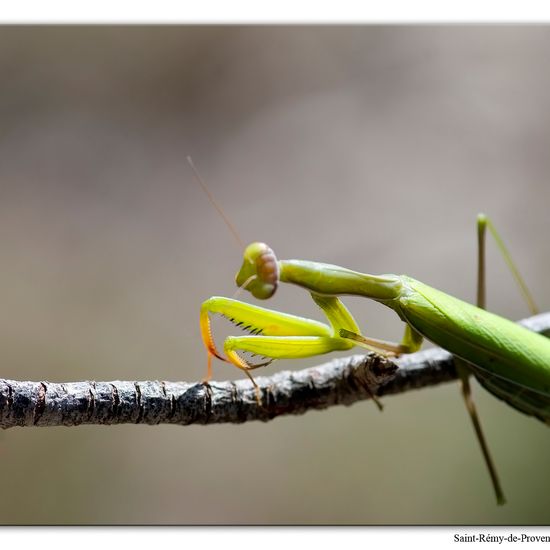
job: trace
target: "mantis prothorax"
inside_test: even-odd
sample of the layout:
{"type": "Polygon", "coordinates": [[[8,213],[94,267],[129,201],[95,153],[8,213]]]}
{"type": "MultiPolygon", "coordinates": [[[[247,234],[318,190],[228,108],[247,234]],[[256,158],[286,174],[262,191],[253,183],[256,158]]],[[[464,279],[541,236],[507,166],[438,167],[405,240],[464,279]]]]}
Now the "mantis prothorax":
{"type": "Polygon", "coordinates": [[[504,495],[484,438],[472,399],[468,377],[472,373],[487,390],[517,409],[550,424],[550,340],[515,323],[485,310],[485,236],[487,227],[494,237],[534,313],[537,309],[508,252],[489,219],[481,213],[477,219],[478,235],[478,268],[477,307],[460,300],[405,275],[371,275],[328,264],[298,260],[278,260],[270,247],[263,243],[252,243],[245,249],[243,263],[236,276],[236,283],[258,299],[268,299],[274,294],[281,282],[295,284],[309,291],[312,298],[326,316],[328,324],[259,307],[225,297],[212,297],[202,304],[200,318],[201,334],[208,353],[208,378],[211,374],[211,360],[213,356],[231,363],[243,371],[255,385],[250,371],[266,364],[250,364],[239,355],[240,350],[271,359],[303,358],[340,350],[348,350],[357,345],[379,354],[393,356],[418,351],[424,337],[455,355],[462,384],[462,392],[488,467],[498,503],[504,504],[504,495]],[[337,296],[354,295],[372,299],[394,310],[405,324],[404,335],[400,343],[391,343],[362,335],[356,321],[337,296]],[[238,337],[229,336],[225,339],[223,356],[217,349],[211,334],[209,313],[220,314],[252,334],[238,337]]]}

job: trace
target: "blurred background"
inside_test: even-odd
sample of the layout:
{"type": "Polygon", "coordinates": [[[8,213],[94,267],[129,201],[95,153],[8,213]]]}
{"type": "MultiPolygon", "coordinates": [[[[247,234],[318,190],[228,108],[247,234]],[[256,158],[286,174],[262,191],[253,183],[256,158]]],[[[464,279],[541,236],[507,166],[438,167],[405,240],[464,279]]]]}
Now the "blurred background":
{"type": "MultiPolygon", "coordinates": [[[[267,241],[281,257],[324,261],[371,273],[405,273],[469,302],[475,299],[475,216],[486,211],[503,235],[543,311],[550,308],[548,221],[550,159],[549,28],[536,26],[346,27],[4,27],[0,29],[0,300],[0,377],[21,380],[201,380],[207,367],[198,327],[199,304],[211,295],[232,295],[242,252],[194,179],[185,159],[189,154],[245,241],[267,241]]],[[[456,383],[387,398],[383,414],[370,402],[261,423],[212,426],[139,426],[11,429],[0,434],[2,477],[1,524],[130,524],[452,524],[547,523],[550,519],[550,432],[546,426],[513,410],[475,385],[474,392],[509,503],[497,508],[489,479],[456,383]]],[[[488,301],[491,310],[516,320],[529,312],[492,242],[489,246],[488,301]]],[[[364,299],[345,299],[367,335],[399,340],[403,326],[393,312],[364,299]]],[[[304,290],[282,287],[268,307],[323,320],[304,290]]],[[[264,374],[322,363],[326,358],[273,363],[264,374]]],[[[238,369],[216,362],[215,379],[240,379],[238,369]]],[[[233,331],[221,321],[214,324],[219,339],[233,331]]]]}

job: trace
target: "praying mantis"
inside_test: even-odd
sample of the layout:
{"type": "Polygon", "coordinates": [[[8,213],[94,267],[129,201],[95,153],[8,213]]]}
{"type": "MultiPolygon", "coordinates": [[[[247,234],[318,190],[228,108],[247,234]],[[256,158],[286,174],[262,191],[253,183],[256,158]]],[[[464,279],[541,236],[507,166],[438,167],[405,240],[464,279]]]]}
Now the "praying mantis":
{"type": "MultiPolygon", "coordinates": [[[[507,249],[489,218],[479,213],[477,221],[478,247],[477,306],[472,305],[405,275],[372,275],[329,264],[298,260],[278,260],[271,248],[264,243],[255,242],[246,247],[242,265],[236,276],[237,286],[249,292],[257,299],[263,300],[271,298],[281,283],[294,284],[310,292],[312,298],[326,316],[328,324],[256,306],[225,297],[211,297],[202,304],[200,315],[201,335],[208,354],[208,379],[211,375],[212,357],[231,363],[245,373],[258,390],[250,371],[266,365],[275,359],[303,358],[360,346],[389,358],[418,351],[424,338],[453,353],[462,386],[462,393],[488,468],[498,504],[505,503],[503,491],[483,433],[471,394],[469,377],[472,373],[484,388],[518,410],[550,424],[550,339],[485,310],[485,245],[487,229],[491,233],[513,274],[532,312],[536,314],[536,306],[507,249]],[[405,324],[404,336],[398,344],[362,335],[354,318],[338,297],[346,295],[361,296],[378,302],[393,310],[405,324]],[[220,314],[251,334],[243,336],[225,338],[222,355],[213,341],[209,314],[220,314]],[[250,364],[238,352],[248,352],[268,358],[267,362],[250,364]]],[[[195,171],[199,184],[204,185],[195,171]]]]}

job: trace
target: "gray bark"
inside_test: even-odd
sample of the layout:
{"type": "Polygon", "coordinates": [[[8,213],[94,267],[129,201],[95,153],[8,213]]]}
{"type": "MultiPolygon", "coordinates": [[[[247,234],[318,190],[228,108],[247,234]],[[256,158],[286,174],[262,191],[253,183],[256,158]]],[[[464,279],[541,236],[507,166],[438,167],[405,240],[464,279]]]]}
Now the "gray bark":
{"type": "MultiPolygon", "coordinates": [[[[333,360],[322,365],[298,371],[283,371],[268,377],[256,377],[261,394],[261,406],[249,380],[197,383],[154,381],[71,382],[61,383],[18,381],[0,379],[0,427],[5,428],[20,426],[74,426],[82,424],[181,424],[241,423],[252,420],[267,421],[284,414],[301,414],[311,409],[322,409],[336,405],[347,405],[376,396],[383,396],[436,385],[453,380],[457,377],[452,356],[442,349],[435,348],[413,354],[391,361],[375,355],[357,355],[333,360]]],[[[531,329],[550,336],[550,312],[520,322],[531,329]]]]}

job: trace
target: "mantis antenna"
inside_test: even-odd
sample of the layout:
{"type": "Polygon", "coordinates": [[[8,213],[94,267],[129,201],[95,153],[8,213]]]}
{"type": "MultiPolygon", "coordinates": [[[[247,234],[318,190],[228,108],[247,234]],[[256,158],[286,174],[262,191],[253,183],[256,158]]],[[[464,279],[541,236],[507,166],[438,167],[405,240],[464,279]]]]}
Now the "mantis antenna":
{"type": "Polygon", "coordinates": [[[233,225],[229,220],[225,214],[223,210],[218,204],[209,190],[207,186],[202,179],[198,171],[193,162],[191,156],[187,156],[187,160],[192,170],[196,180],[202,188],[211,203],[215,208],[218,212],[222,218],[237,242],[241,250],[245,248],[244,244],[238,233],[233,225]]]}
{"type": "MultiPolygon", "coordinates": [[[[224,221],[238,244],[241,250],[244,249],[244,244],[233,224],[230,221],[219,204],[217,203],[205,182],[201,177],[197,169],[192,160],[191,156],[187,156],[187,160],[193,172],[195,178],[207,196],[212,205],[213,205],[224,221]]],[[[252,275],[241,285],[237,289],[233,296],[233,300],[255,279],[257,278],[257,275],[252,275]]]]}

